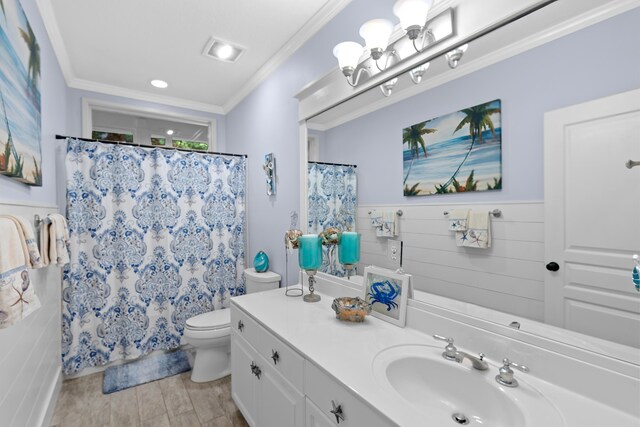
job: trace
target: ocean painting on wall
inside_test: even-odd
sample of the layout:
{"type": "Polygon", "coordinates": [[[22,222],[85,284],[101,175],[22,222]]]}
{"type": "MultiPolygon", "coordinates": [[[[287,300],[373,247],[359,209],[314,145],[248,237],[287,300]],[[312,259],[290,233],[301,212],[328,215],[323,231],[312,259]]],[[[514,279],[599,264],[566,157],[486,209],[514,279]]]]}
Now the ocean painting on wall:
{"type": "Polygon", "coordinates": [[[40,48],[30,25],[18,0],[0,0],[0,175],[4,175],[29,185],[42,186],[41,155],[41,106],[40,83],[40,48]]]}
{"type": "Polygon", "coordinates": [[[452,193],[498,190],[502,189],[501,140],[501,102],[499,99],[468,108],[440,117],[421,122],[403,129],[403,156],[404,196],[421,196],[452,193]]]}

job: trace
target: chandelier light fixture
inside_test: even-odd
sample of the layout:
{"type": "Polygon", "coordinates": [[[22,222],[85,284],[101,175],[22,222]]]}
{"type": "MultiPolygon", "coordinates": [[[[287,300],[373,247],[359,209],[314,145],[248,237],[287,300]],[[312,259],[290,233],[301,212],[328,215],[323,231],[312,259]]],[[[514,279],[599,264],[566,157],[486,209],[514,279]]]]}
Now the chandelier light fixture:
{"type": "MultiPolygon", "coordinates": [[[[390,68],[404,60],[428,49],[454,35],[453,26],[453,11],[449,9],[432,18],[427,17],[434,0],[397,0],[393,8],[394,15],[399,19],[402,35],[391,41],[395,25],[391,21],[384,19],[374,19],[366,22],[360,27],[359,34],[364,40],[365,46],[353,41],[343,42],[335,46],[333,53],[349,85],[356,87],[361,83],[363,74],[371,77],[390,68]]],[[[455,69],[467,48],[467,44],[454,49],[446,54],[449,66],[455,69]]],[[[429,61],[412,68],[408,73],[413,83],[419,84],[429,67],[429,61]]],[[[380,85],[380,89],[385,96],[390,96],[399,78],[393,77],[380,85]]]]}

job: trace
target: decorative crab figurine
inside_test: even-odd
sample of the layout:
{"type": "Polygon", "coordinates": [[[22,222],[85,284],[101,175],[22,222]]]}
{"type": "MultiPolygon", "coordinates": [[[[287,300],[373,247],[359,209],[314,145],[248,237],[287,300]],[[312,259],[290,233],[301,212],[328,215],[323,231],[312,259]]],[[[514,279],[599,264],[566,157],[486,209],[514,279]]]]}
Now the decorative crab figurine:
{"type": "Polygon", "coordinates": [[[388,280],[385,280],[381,282],[374,282],[371,286],[368,295],[370,300],[370,304],[379,303],[384,305],[387,307],[387,311],[391,311],[393,309],[398,308],[398,304],[393,301],[400,295],[400,288],[396,286],[388,280]]]}

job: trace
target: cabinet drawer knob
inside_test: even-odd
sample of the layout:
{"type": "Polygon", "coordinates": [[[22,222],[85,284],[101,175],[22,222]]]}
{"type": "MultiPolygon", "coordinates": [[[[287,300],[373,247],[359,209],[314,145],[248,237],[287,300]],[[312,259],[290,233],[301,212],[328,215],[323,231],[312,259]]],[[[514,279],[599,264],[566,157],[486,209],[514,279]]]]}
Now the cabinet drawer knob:
{"type": "Polygon", "coordinates": [[[279,361],[279,356],[280,358],[278,351],[272,349],[272,355],[271,357],[274,363],[276,366],[279,361]]]}
{"type": "Polygon", "coordinates": [[[250,365],[251,372],[259,379],[260,379],[261,373],[261,369],[252,361],[250,365]]]}
{"type": "Polygon", "coordinates": [[[238,330],[242,332],[244,328],[244,325],[241,319],[240,321],[239,319],[237,327],[238,329],[238,330]]]}
{"type": "Polygon", "coordinates": [[[344,421],[344,414],[342,408],[340,404],[336,405],[335,401],[333,399],[331,402],[333,409],[329,412],[334,415],[336,419],[336,423],[339,425],[340,421],[344,421]]]}

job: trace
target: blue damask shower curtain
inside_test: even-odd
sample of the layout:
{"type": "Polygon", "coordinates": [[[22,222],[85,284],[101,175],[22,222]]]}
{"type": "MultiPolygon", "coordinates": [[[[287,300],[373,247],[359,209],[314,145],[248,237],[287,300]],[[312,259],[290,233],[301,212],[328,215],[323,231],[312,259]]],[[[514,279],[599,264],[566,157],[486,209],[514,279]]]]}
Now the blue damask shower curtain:
{"type": "MultiPolygon", "coordinates": [[[[355,231],[356,224],[357,188],[357,181],[356,170],[354,166],[325,164],[321,163],[308,162],[308,227],[309,233],[319,233],[330,227],[355,231]]],[[[341,277],[345,276],[346,272],[343,265],[339,264],[336,246],[323,246],[323,263],[320,271],[341,277]]]]}
{"type": "Polygon", "coordinates": [[[246,158],[107,144],[70,138],[67,142],[66,166],[67,174],[67,216],[69,225],[71,262],[65,270],[63,287],[62,354],[64,373],[73,375],[88,366],[97,366],[119,359],[133,359],[159,349],[173,349],[180,346],[185,322],[189,317],[208,311],[228,307],[230,296],[244,294],[245,236],[245,188],[246,158]]]}

